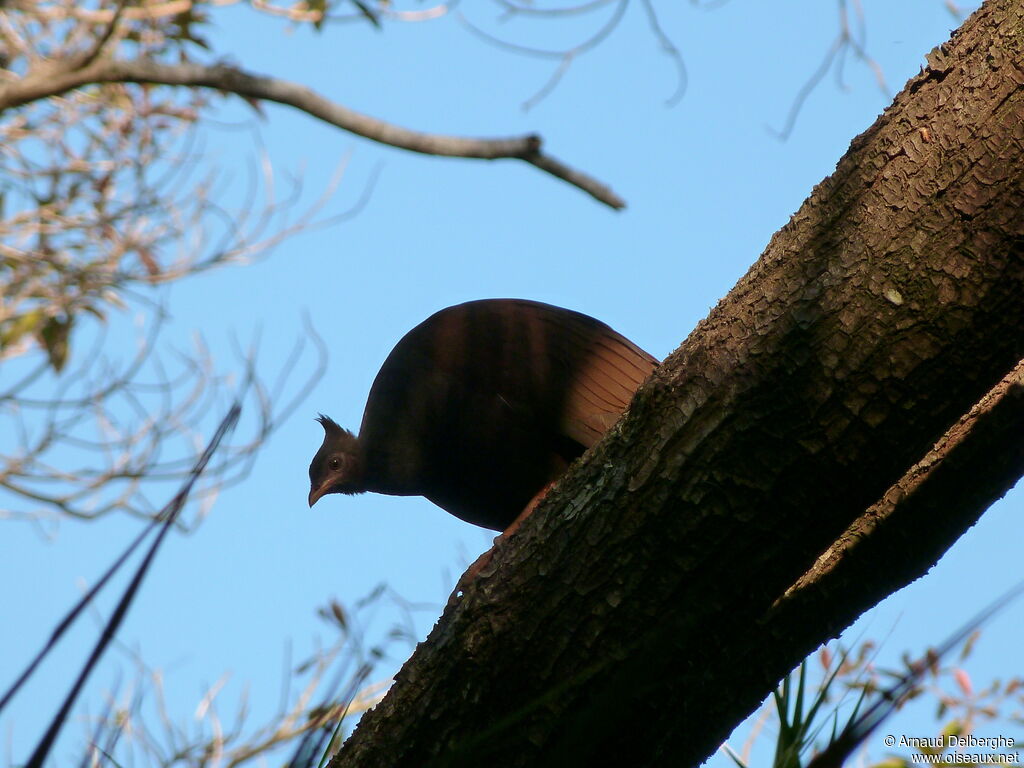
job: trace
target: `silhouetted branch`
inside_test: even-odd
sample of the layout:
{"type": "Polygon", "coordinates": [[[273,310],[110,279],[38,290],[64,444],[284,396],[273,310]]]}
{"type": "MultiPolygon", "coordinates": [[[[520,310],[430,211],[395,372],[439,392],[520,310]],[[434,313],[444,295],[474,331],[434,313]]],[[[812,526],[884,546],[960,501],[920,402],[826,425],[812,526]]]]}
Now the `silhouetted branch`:
{"type": "Polygon", "coordinates": [[[112,764],[126,764],[122,753],[141,753],[145,764],[162,767],[220,765],[230,768],[264,760],[287,745],[307,741],[308,747],[293,747],[294,754],[316,754],[310,765],[318,764],[317,743],[323,743],[340,722],[346,730],[356,718],[379,701],[392,682],[389,678],[366,684],[380,660],[402,658],[416,642],[416,635],[405,626],[410,611],[435,611],[437,606],[412,605],[391,590],[380,586],[348,609],[334,601],[317,612],[337,637],[323,647],[318,642],[307,658],[297,665],[288,660],[282,676],[284,694],[281,707],[263,723],[253,723],[246,694],[242,693],[234,716],[225,718],[218,713],[218,704],[230,676],[224,675],[206,689],[187,724],[168,710],[162,672],[149,667],[134,650],[120,646],[139,670],[131,691],[125,692],[123,704],[109,705],[117,697],[111,693],[106,711],[96,721],[85,758],[105,753],[112,764]],[[381,609],[399,614],[390,630],[380,633],[380,628],[370,626],[381,609]],[[149,702],[149,710],[143,711],[142,702],[149,702]]]}
{"type": "MultiPolygon", "coordinates": [[[[600,44],[618,28],[629,6],[627,0],[591,0],[562,6],[539,7],[521,0],[493,0],[503,11],[499,18],[502,22],[519,17],[534,19],[561,20],[587,16],[613,5],[613,10],[594,32],[576,44],[564,49],[544,49],[515,43],[486,31],[460,14],[458,18],[474,34],[489,43],[513,53],[540,58],[557,60],[558,64],[543,85],[523,103],[523,109],[530,109],[549,95],[557,86],[577,59],[600,44]]],[[[677,69],[677,87],[666,101],[670,106],[676,103],[686,91],[687,73],[681,54],[662,28],[653,4],[646,0],[643,4],[649,27],[663,52],[672,60],[677,69]]]]}
{"type": "MultiPolygon", "coordinates": [[[[82,364],[68,375],[56,379],[52,390],[33,382],[46,370],[46,365],[37,366],[11,388],[0,393],[0,414],[16,441],[5,446],[0,465],[0,486],[32,506],[20,509],[16,502],[0,509],[0,518],[44,519],[56,512],[73,517],[93,518],[118,510],[149,518],[154,511],[146,499],[151,491],[185,476],[194,460],[194,448],[228,380],[214,372],[210,356],[198,339],[195,353],[175,355],[177,362],[171,370],[153,352],[153,342],[159,331],[159,316],[134,356],[122,363],[113,363],[98,353],[85,355],[82,364]]],[[[216,481],[197,490],[195,496],[206,501],[247,476],[262,442],[289,416],[325,372],[326,346],[306,321],[306,338],[298,340],[272,382],[264,383],[254,373],[258,363],[256,349],[244,354],[252,381],[248,393],[251,404],[245,440],[223,447],[207,474],[216,481]],[[295,387],[294,375],[310,344],[314,351],[313,370],[295,387]]],[[[95,345],[101,346],[105,336],[100,334],[95,345]]],[[[197,519],[206,515],[203,507],[197,519]]]]}
{"type": "Polygon", "coordinates": [[[890,96],[881,67],[876,60],[867,53],[864,43],[865,33],[863,11],[858,2],[856,6],[860,31],[859,37],[852,32],[847,9],[846,0],[838,0],[839,33],[829,48],[818,67],[797,92],[782,129],[778,130],[768,127],[769,132],[776,136],[780,141],[786,141],[791,134],[804,103],[832,67],[836,63],[836,78],[842,88],[844,55],[848,51],[852,51],[859,60],[871,69],[881,92],[886,96],[890,96]]]}
{"type": "Polygon", "coordinates": [[[98,590],[125,561],[155,526],[159,525],[158,533],[117,604],[92,651],[50,725],[26,764],[26,768],[41,768],[80,691],[100,658],[111,643],[133,600],[162,542],[186,503],[193,487],[206,468],[225,435],[237,425],[241,410],[240,402],[236,401],[222,420],[206,448],[200,456],[184,484],[156,518],[128,548],[97,586],[76,605],[66,619],[59,624],[40,657],[34,660],[29,672],[21,677],[0,703],[7,703],[30,674],[84,607],[90,603],[98,590]]]}

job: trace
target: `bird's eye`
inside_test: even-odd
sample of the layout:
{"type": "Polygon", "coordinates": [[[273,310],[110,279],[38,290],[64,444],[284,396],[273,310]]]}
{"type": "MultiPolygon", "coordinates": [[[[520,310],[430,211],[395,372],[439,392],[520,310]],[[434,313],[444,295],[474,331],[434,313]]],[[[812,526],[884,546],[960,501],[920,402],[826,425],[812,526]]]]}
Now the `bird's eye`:
{"type": "Polygon", "coordinates": [[[332,457],[329,461],[329,469],[332,471],[336,471],[340,469],[342,464],[341,460],[337,457],[332,457]]]}

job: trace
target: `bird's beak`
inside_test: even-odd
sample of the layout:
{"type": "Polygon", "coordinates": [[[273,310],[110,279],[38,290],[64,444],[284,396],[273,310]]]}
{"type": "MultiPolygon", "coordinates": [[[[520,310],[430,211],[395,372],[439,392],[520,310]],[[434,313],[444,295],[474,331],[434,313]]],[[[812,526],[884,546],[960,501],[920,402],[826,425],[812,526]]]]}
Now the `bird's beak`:
{"type": "Polygon", "coordinates": [[[323,496],[327,494],[329,487],[329,483],[325,483],[317,488],[311,489],[308,498],[308,503],[310,508],[323,496]]]}

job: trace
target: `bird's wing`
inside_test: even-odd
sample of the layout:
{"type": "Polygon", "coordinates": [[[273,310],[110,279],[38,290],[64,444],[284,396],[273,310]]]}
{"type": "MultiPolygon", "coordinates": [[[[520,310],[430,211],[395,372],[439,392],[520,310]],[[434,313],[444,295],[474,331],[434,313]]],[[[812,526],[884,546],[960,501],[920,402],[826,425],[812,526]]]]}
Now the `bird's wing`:
{"type": "Polygon", "coordinates": [[[634,393],[659,363],[655,358],[603,323],[580,313],[551,314],[548,322],[561,328],[556,332],[568,336],[571,346],[579,345],[583,352],[574,361],[560,419],[562,433],[586,448],[594,445],[620,417],[631,401],[634,393]]]}
{"type": "Polygon", "coordinates": [[[493,299],[471,302],[445,311],[456,335],[473,333],[472,328],[484,328],[469,354],[463,345],[455,344],[451,348],[461,350],[454,357],[464,365],[472,358],[489,373],[479,383],[484,388],[496,386],[496,394],[511,412],[527,416],[530,410],[553,408],[557,415],[557,430],[586,449],[596,443],[628,407],[634,393],[659,363],[656,359],[602,322],[581,313],[539,302],[517,299],[493,299]]]}
{"type": "Polygon", "coordinates": [[[576,374],[566,405],[562,423],[567,435],[586,447],[593,445],[621,416],[630,403],[634,394],[658,364],[657,360],[618,334],[600,337],[592,347],[592,354],[576,374]]]}
{"type": "Polygon", "coordinates": [[[408,466],[420,464],[420,456],[405,455],[400,462],[395,454],[430,450],[421,437],[442,432],[451,424],[455,435],[478,440],[477,431],[500,436],[510,429],[565,436],[585,448],[594,444],[620,416],[636,390],[657,364],[656,360],[605,324],[581,313],[537,302],[515,299],[492,299],[469,302],[439,311],[411,331],[394,347],[373,385],[360,437],[367,437],[373,447],[388,445],[391,461],[408,466]]]}

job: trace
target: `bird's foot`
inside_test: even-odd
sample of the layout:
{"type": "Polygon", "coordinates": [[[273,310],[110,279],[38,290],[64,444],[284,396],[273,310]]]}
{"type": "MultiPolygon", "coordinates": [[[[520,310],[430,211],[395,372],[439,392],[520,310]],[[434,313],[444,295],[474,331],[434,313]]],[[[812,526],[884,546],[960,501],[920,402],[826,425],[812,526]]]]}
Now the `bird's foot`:
{"type": "Polygon", "coordinates": [[[454,605],[460,597],[490,563],[495,552],[505,539],[513,534],[527,517],[531,514],[537,505],[550,489],[555,482],[551,482],[546,485],[536,494],[512,523],[498,536],[494,539],[492,547],[477,558],[460,578],[447,602],[446,609],[454,605]]]}
{"type": "Polygon", "coordinates": [[[492,560],[495,549],[504,535],[500,535],[494,539],[494,545],[478,557],[461,576],[449,598],[446,607],[450,607],[456,603],[460,595],[464,594],[468,588],[476,579],[492,560]]]}

